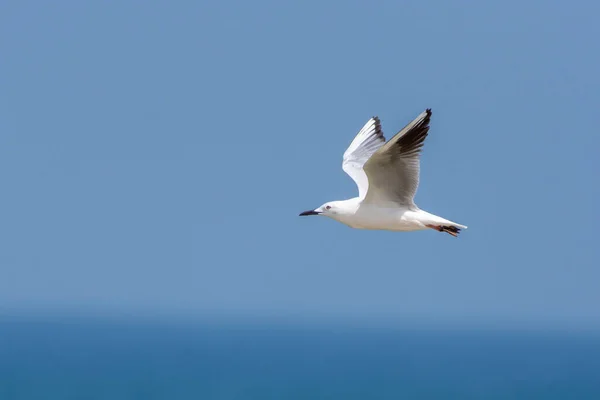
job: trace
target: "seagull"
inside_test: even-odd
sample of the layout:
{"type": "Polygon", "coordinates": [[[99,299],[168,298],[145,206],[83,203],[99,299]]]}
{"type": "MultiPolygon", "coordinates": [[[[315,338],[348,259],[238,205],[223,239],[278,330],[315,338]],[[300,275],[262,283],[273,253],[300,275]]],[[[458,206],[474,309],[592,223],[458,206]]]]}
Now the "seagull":
{"type": "Polygon", "coordinates": [[[427,109],[387,142],[383,134],[379,117],[372,117],[360,130],[343,155],[342,169],[353,179],[358,188],[359,196],[346,200],[328,202],[313,210],[302,212],[299,216],[319,215],[329,217],[352,228],[372,230],[405,231],[413,231],[431,229],[457,237],[461,230],[468,227],[421,210],[413,200],[419,184],[420,154],[424,141],[428,134],[431,115],[431,109],[427,109]]]}

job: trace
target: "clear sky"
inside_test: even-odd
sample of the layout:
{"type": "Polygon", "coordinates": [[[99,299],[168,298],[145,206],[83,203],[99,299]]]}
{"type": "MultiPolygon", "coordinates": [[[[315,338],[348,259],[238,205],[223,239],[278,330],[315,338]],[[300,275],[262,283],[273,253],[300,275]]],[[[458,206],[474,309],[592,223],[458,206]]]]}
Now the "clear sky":
{"type": "Polygon", "coordinates": [[[158,2],[2,1],[0,10],[0,312],[67,310],[139,313],[238,315],[252,317],[381,319],[400,322],[411,318],[438,321],[550,323],[566,327],[600,326],[599,174],[600,56],[600,4],[592,1],[412,1],[381,2],[167,1],[158,2]],[[298,218],[298,213],[328,201],[355,197],[355,185],[341,170],[341,154],[371,115],[379,115],[388,138],[426,108],[433,108],[430,134],[424,148],[417,204],[428,211],[469,226],[458,239],[432,231],[401,233],[354,230],[326,218],[298,218]]]}

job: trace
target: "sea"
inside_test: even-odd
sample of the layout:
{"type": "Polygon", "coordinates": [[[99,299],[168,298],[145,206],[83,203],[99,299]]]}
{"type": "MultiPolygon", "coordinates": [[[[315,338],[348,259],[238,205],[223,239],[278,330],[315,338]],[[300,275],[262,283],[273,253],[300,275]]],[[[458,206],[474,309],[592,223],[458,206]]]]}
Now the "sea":
{"type": "Polygon", "coordinates": [[[600,334],[591,331],[577,332],[542,329],[456,329],[347,325],[236,321],[220,322],[184,322],[99,318],[7,318],[0,318],[0,400],[35,399],[49,400],[202,399],[531,399],[600,399],[600,334]]]}

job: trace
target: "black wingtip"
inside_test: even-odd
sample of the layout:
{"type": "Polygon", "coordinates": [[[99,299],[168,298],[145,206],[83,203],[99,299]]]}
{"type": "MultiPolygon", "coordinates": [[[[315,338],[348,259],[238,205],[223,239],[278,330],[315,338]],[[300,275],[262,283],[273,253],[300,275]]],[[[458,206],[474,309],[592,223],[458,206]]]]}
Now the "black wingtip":
{"type": "Polygon", "coordinates": [[[426,116],[422,117],[422,113],[414,120],[402,129],[397,135],[400,135],[396,142],[404,156],[409,156],[420,152],[425,139],[428,135],[431,114],[431,110],[429,107],[425,112],[426,116]]]}
{"type": "Polygon", "coordinates": [[[426,116],[425,120],[427,124],[429,123],[432,113],[432,112],[431,108],[428,108],[424,111],[426,112],[426,116]]]}
{"type": "Polygon", "coordinates": [[[375,122],[375,134],[384,141],[385,141],[385,137],[384,137],[382,129],[380,120],[378,116],[373,116],[372,118],[375,122]]]}

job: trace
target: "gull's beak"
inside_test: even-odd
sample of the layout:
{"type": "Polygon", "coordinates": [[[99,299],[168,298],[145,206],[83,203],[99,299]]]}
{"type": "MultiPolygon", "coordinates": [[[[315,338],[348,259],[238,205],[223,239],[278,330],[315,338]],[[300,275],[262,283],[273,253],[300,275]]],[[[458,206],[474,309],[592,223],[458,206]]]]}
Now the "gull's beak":
{"type": "Polygon", "coordinates": [[[310,211],[305,211],[299,214],[299,216],[305,216],[314,215],[318,215],[321,213],[314,210],[308,210],[310,211]]]}

